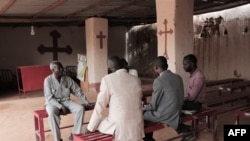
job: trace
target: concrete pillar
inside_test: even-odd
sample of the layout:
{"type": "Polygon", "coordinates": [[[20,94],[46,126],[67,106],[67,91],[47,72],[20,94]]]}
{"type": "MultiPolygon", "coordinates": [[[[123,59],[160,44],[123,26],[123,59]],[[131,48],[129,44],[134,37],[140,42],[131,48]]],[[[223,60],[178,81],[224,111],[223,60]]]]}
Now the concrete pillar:
{"type": "Polygon", "coordinates": [[[166,56],[168,60],[169,68],[172,72],[179,74],[183,79],[184,87],[186,90],[188,73],[183,70],[183,66],[182,64],[184,56],[188,54],[193,53],[193,43],[194,45],[193,36],[193,8],[194,0],[156,0],[157,25],[158,47],[158,56],[166,56]]]}
{"type": "Polygon", "coordinates": [[[164,56],[168,57],[169,69],[173,72],[177,73],[182,76],[187,76],[183,69],[182,60],[184,56],[190,53],[193,53],[193,0],[156,0],[157,25],[158,47],[158,56],[164,56]]]}
{"type": "Polygon", "coordinates": [[[90,19],[86,19],[85,23],[86,39],[87,62],[88,70],[88,77],[89,89],[90,91],[99,92],[100,83],[103,76],[107,75],[107,56],[108,50],[107,46],[108,36],[108,20],[103,18],[88,18],[90,19]]]}

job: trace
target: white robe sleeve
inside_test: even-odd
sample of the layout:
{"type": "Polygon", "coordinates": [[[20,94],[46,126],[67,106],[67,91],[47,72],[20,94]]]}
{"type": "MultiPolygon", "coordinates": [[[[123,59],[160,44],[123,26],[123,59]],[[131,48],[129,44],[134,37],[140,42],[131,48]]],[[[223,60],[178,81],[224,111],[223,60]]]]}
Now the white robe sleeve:
{"type": "Polygon", "coordinates": [[[87,128],[90,131],[95,131],[98,127],[101,121],[103,120],[104,116],[103,111],[104,113],[104,111],[107,107],[109,103],[110,96],[108,88],[107,83],[104,78],[103,80],[102,78],[100,89],[100,91],[97,97],[97,99],[94,110],[93,111],[93,112],[88,125],[87,128]]]}

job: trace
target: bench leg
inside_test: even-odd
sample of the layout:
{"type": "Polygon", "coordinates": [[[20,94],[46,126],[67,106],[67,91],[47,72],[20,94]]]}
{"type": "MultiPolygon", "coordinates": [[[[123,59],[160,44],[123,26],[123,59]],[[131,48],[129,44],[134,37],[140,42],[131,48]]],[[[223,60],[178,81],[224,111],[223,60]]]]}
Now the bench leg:
{"type": "Polygon", "coordinates": [[[39,127],[38,122],[38,120],[36,116],[34,116],[35,132],[36,141],[39,141],[40,140],[40,136],[38,134],[39,127]]]}
{"type": "Polygon", "coordinates": [[[211,128],[210,116],[208,116],[210,115],[206,116],[206,120],[207,126],[208,129],[212,129],[211,128]]]}
{"type": "Polygon", "coordinates": [[[41,118],[34,116],[35,127],[35,131],[36,141],[45,141],[44,128],[43,118],[41,118]]]}
{"type": "Polygon", "coordinates": [[[44,126],[43,119],[39,119],[39,123],[40,131],[39,129],[40,135],[41,140],[39,141],[45,141],[44,128],[44,126]]]}
{"type": "Polygon", "coordinates": [[[212,114],[212,121],[213,119],[212,126],[212,131],[213,137],[213,141],[217,141],[217,113],[216,112],[212,114]]]}
{"type": "MultiPolygon", "coordinates": [[[[211,131],[212,133],[212,135],[213,141],[217,141],[217,112],[215,111],[214,111],[207,113],[206,116],[205,115],[207,129],[211,131]]],[[[199,118],[196,119],[194,119],[195,123],[194,126],[195,124],[195,129],[199,129],[197,128],[199,124],[199,118]]],[[[198,132],[195,134],[198,135],[198,132]]]]}
{"type": "MultiPolygon", "coordinates": [[[[194,119],[192,120],[194,129],[197,130],[198,130],[199,120],[197,117],[196,119],[194,119]]],[[[200,132],[194,132],[195,139],[196,137],[197,139],[197,137],[199,133],[200,132]]]]}
{"type": "Polygon", "coordinates": [[[239,125],[239,113],[237,111],[236,116],[235,125],[239,125]]]}

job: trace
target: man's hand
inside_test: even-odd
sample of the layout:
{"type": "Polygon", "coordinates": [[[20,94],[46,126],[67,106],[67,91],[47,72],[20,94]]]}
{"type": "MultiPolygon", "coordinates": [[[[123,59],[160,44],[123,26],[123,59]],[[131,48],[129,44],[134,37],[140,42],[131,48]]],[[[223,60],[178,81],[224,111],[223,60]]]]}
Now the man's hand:
{"type": "Polygon", "coordinates": [[[63,106],[62,105],[61,112],[62,110],[62,115],[66,115],[70,113],[70,111],[67,107],[63,106]]]}
{"type": "Polygon", "coordinates": [[[90,131],[86,128],[85,132],[83,133],[86,134],[91,133],[91,131],[90,131]]]}
{"type": "Polygon", "coordinates": [[[86,110],[91,109],[93,109],[95,105],[95,103],[87,103],[89,104],[84,104],[84,106],[86,110]]]}

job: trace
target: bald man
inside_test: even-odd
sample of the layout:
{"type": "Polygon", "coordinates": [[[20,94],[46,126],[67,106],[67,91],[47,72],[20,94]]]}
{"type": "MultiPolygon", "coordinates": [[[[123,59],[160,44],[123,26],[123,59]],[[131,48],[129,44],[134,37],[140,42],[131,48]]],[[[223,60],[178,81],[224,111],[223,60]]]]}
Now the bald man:
{"type": "Polygon", "coordinates": [[[44,81],[44,86],[45,104],[46,110],[48,114],[48,119],[51,130],[53,134],[54,140],[55,141],[62,141],[61,136],[59,125],[60,125],[60,112],[64,115],[69,114],[67,113],[72,113],[74,117],[74,126],[72,132],[72,133],[69,138],[70,141],[74,140],[73,139],[72,134],[78,134],[82,132],[82,126],[84,114],[85,111],[83,106],[79,104],[78,104],[70,99],[70,95],[71,93],[78,97],[86,106],[92,106],[92,105],[87,99],[83,92],[82,92],[80,88],[71,77],[63,75],[63,70],[64,72],[63,65],[58,61],[52,61],[50,64],[50,68],[52,72],[52,74],[46,77],[44,81]]]}

